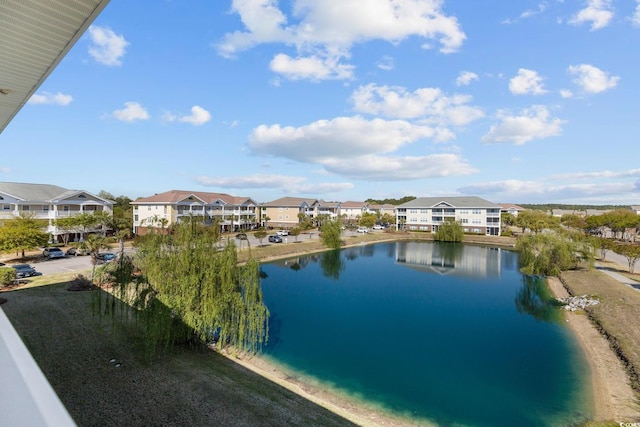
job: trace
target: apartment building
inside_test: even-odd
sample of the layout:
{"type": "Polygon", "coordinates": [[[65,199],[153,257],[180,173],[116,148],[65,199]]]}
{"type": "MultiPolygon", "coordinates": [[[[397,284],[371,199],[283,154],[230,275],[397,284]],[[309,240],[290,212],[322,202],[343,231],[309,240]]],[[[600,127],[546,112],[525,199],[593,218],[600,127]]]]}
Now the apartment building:
{"type": "Polygon", "coordinates": [[[133,220],[134,234],[144,234],[150,229],[163,230],[187,217],[197,217],[202,218],[203,222],[210,225],[215,223],[219,224],[223,232],[230,232],[253,229],[259,224],[259,217],[258,204],[249,197],[239,197],[221,193],[174,190],[143,198],[140,198],[130,203],[133,207],[133,220]]]}
{"type": "Polygon", "coordinates": [[[317,199],[293,197],[283,197],[261,205],[261,222],[263,226],[276,228],[287,229],[295,227],[299,224],[299,213],[314,218],[318,201],[317,199]]]}
{"type": "MultiPolygon", "coordinates": [[[[11,219],[25,214],[35,219],[48,220],[47,232],[52,236],[52,241],[61,240],[61,236],[70,232],[59,227],[56,220],[79,215],[83,213],[89,213],[104,212],[109,215],[113,214],[113,201],[104,199],[92,193],[82,190],[72,190],[54,185],[26,183],[0,182],[0,219],[11,219]]],[[[98,230],[82,230],[83,233],[90,232],[98,230]]],[[[72,236],[72,240],[76,240],[80,236],[72,236]]]]}
{"type": "Polygon", "coordinates": [[[499,236],[501,226],[501,206],[490,202],[478,197],[426,197],[415,199],[396,207],[396,224],[398,228],[413,231],[437,232],[439,226],[445,221],[453,220],[461,224],[465,233],[473,233],[499,236]]]}

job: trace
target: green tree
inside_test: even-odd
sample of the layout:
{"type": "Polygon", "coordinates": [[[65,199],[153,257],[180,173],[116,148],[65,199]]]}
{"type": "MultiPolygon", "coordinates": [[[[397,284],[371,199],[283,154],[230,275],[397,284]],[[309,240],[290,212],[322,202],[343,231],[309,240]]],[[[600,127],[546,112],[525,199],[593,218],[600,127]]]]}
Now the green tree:
{"type": "Polygon", "coordinates": [[[298,237],[301,233],[301,229],[298,227],[293,227],[289,232],[290,235],[294,237],[296,242],[298,241],[298,237]]]}
{"type": "Polygon", "coordinates": [[[31,250],[45,246],[48,242],[50,237],[44,230],[44,222],[40,220],[35,219],[33,215],[21,213],[20,216],[5,220],[0,228],[0,251],[6,252],[10,251],[20,253],[24,259],[26,250],[31,250]]]}
{"type": "Polygon", "coordinates": [[[516,225],[521,227],[523,234],[527,229],[536,234],[546,228],[554,228],[558,224],[558,219],[553,217],[545,212],[538,210],[526,210],[519,213],[516,219],[516,225]]]}
{"type": "Polygon", "coordinates": [[[457,222],[453,220],[446,220],[439,226],[437,231],[434,236],[434,240],[446,242],[463,242],[464,232],[463,227],[457,222]]]}
{"type": "Polygon", "coordinates": [[[216,250],[216,243],[199,227],[193,224],[180,224],[175,227],[171,236],[157,233],[150,234],[141,239],[137,253],[136,263],[144,278],[144,286],[138,289],[137,306],[144,311],[148,327],[147,348],[152,351],[159,345],[167,345],[183,340],[196,339],[203,342],[219,336],[218,345],[229,344],[245,351],[255,352],[267,340],[267,322],[269,314],[262,298],[259,265],[255,259],[251,259],[242,265],[238,265],[237,252],[233,240],[228,240],[223,250],[216,250]]]}
{"type": "Polygon", "coordinates": [[[259,229],[253,233],[255,238],[256,237],[259,241],[261,247],[262,246],[262,242],[265,237],[267,237],[268,234],[266,230],[262,229],[259,229]]]}
{"type": "Polygon", "coordinates": [[[633,274],[636,261],[640,258],[640,245],[636,244],[620,244],[616,246],[615,252],[623,256],[627,259],[629,269],[629,273],[633,274]]]}
{"type": "Polygon", "coordinates": [[[324,221],[320,229],[321,237],[324,245],[330,248],[334,249],[338,249],[342,246],[341,235],[341,225],[340,221],[336,220],[328,220],[324,221]]]}
{"type": "Polygon", "coordinates": [[[90,234],[84,242],[84,246],[89,252],[92,266],[91,279],[90,279],[92,284],[94,282],[96,266],[97,266],[99,259],[98,257],[100,250],[109,248],[106,237],[96,234],[90,234]]]}
{"type": "Polygon", "coordinates": [[[522,273],[533,275],[557,276],[564,270],[574,269],[583,263],[589,266],[593,265],[593,245],[586,239],[579,239],[577,235],[563,236],[553,233],[545,233],[518,237],[516,248],[520,253],[519,262],[522,273]]]}
{"type": "Polygon", "coordinates": [[[374,226],[377,220],[377,215],[372,213],[364,212],[366,213],[363,213],[359,221],[359,225],[361,226],[370,228],[374,226]]]}

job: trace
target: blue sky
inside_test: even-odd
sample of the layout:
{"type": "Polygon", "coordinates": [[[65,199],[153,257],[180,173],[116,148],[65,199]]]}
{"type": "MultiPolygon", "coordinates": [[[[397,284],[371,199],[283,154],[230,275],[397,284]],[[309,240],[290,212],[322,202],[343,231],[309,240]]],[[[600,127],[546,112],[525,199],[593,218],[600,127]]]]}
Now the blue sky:
{"type": "Polygon", "coordinates": [[[135,199],[174,189],[221,192],[265,202],[287,195],[337,201],[414,196],[479,196],[497,203],[539,203],[640,204],[639,96],[640,92],[640,0],[457,1],[415,0],[241,0],[137,1],[113,0],[1,135],[0,181],[52,184],[96,193],[103,190],[135,199]]]}

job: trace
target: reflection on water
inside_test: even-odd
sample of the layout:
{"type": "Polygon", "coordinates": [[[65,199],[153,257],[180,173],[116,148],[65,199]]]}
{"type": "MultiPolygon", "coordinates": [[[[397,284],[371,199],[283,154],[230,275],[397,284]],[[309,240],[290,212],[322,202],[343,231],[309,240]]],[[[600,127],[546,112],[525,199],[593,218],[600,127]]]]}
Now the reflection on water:
{"type": "Polygon", "coordinates": [[[457,244],[418,242],[398,242],[354,247],[269,263],[262,266],[267,276],[263,281],[264,299],[271,313],[269,341],[264,354],[302,377],[308,377],[396,413],[406,414],[416,419],[434,421],[437,425],[510,426],[571,425],[583,420],[589,409],[585,396],[584,363],[562,322],[554,322],[555,309],[542,278],[523,277],[517,270],[517,254],[506,250],[457,244]]]}
{"type": "Polygon", "coordinates": [[[518,312],[528,314],[532,316],[537,320],[549,322],[558,322],[561,318],[561,313],[558,309],[562,305],[552,296],[544,278],[539,276],[523,276],[522,281],[522,285],[517,292],[515,299],[515,304],[518,312]]]}
{"type": "Polygon", "coordinates": [[[398,264],[442,275],[450,275],[480,277],[499,277],[501,273],[501,264],[500,249],[466,245],[459,243],[435,242],[425,246],[424,242],[396,242],[396,260],[398,264]]]}

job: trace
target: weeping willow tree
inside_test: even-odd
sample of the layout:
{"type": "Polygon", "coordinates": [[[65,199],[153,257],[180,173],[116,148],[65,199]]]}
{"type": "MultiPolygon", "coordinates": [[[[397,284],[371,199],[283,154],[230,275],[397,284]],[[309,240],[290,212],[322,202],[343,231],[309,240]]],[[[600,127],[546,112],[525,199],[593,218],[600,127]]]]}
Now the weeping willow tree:
{"type": "Polygon", "coordinates": [[[594,250],[592,242],[587,238],[579,233],[568,233],[564,234],[554,233],[537,234],[522,236],[517,240],[516,249],[520,252],[519,263],[522,273],[533,275],[557,276],[563,271],[577,268],[582,265],[592,267],[594,260],[594,250]]]}
{"type": "Polygon", "coordinates": [[[438,241],[447,242],[463,242],[464,232],[462,225],[455,221],[450,219],[446,219],[443,223],[439,225],[438,229],[434,236],[434,240],[438,241]]]}
{"type": "MultiPolygon", "coordinates": [[[[118,262],[109,266],[111,276],[118,289],[112,292],[114,296],[127,302],[144,326],[146,350],[152,354],[159,347],[188,341],[207,342],[215,341],[218,346],[229,345],[244,351],[256,353],[267,340],[267,324],[269,313],[263,301],[258,262],[253,259],[239,266],[234,242],[230,240],[221,249],[211,234],[210,228],[193,222],[176,226],[170,234],[149,234],[140,240],[134,262],[135,269],[127,267],[118,273],[118,262]]],[[[101,303],[103,313],[109,312],[110,302],[101,303]]],[[[119,262],[126,262],[126,258],[121,258],[119,262]]]]}

